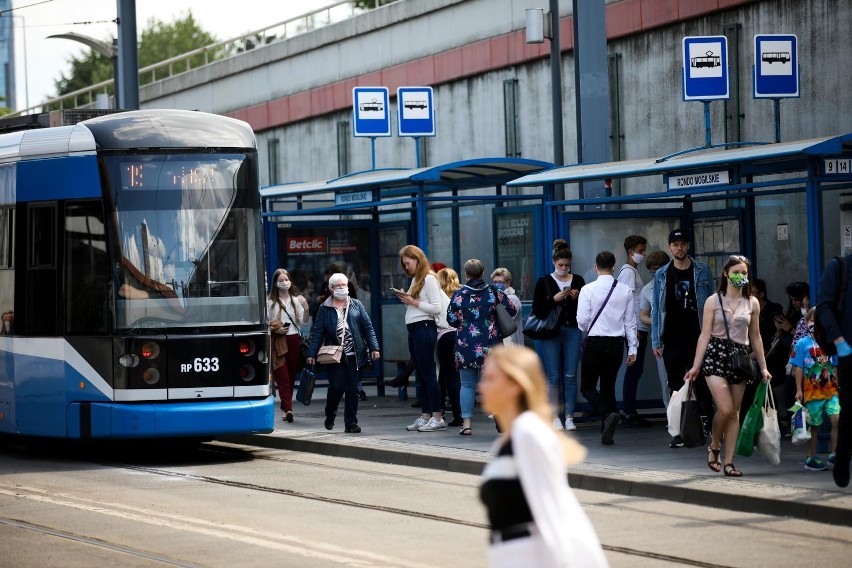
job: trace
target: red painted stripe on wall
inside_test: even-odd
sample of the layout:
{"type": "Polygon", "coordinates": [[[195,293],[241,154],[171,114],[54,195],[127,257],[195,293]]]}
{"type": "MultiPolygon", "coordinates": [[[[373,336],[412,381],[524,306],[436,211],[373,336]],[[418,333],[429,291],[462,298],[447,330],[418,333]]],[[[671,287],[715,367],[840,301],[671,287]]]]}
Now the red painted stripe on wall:
{"type": "MultiPolygon", "coordinates": [[[[549,56],[549,44],[526,44],[523,29],[452,49],[402,64],[276,99],[231,112],[228,116],[246,121],[258,132],[334,112],[351,108],[351,91],[356,86],[386,86],[393,97],[398,87],[416,85],[436,85],[543,58],[549,56]]],[[[608,40],[645,32],[649,30],[760,0],[624,0],[606,6],[606,31],[608,40]]],[[[573,17],[560,19],[561,48],[564,53],[573,50],[573,17]]]]}

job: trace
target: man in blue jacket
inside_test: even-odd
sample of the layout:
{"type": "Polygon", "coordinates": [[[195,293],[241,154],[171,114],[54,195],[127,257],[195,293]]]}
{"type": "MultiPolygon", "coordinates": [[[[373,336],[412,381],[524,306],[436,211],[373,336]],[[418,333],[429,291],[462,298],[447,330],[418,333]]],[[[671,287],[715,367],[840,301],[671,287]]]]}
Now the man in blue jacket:
{"type": "Polygon", "coordinates": [[[836,257],[828,263],[820,282],[816,310],[816,318],[825,330],[826,339],[835,344],[839,361],[838,373],[840,408],[838,435],[833,475],[836,484],[840,487],[848,486],[850,478],[850,456],[852,449],[852,350],[846,338],[852,338],[852,289],[847,282],[852,255],[846,255],[844,264],[836,257]]]}
{"type": "MultiPolygon", "coordinates": [[[[714,279],[709,266],[688,256],[689,241],[683,229],[674,229],[669,235],[668,246],[673,258],[669,263],[657,270],[655,275],[651,313],[652,323],[651,330],[653,354],[664,361],[670,390],[674,392],[683,387],[685,374],[692,366],[701,329],[704,303],[715,290],[714,279]]],[[[703,376],[695,381],[696,397],[699,402],[704,423],[708,425],[712,414],[712,398],[703,376]]],[[[673,448],[683,447],[683,441],[676,435],[669,445],[673,448]]]]}

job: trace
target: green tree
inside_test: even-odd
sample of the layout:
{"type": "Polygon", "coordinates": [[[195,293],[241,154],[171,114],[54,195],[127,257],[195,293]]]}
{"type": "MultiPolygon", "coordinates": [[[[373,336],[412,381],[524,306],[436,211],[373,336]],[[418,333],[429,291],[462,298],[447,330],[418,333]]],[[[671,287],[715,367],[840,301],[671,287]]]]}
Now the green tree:
{"type": "MultiPolygon", "coordinates": [[[[141,68],[217,42],[216,37],[201,28],[189,10],[186,15],[170,23],[151,18],[142,32],[138,49],[138,61],[141,68]]],[[[112,61],[88,49],[78,57],[71,57],[69,61],[71,68],[67,76],[63,73],[55,82],[57,97],[113,78],[112,61]]],[[[190,64],[193,68],[204,63],[204,55],[200,54],[193,57],[190,64]]],[[[172,73],[186,72],[186,62],[181,62],[172,67],[172,73]]],[[[153,80],[151,72],[140,77],[140,84],[146,84],[153,80]]],[[[208,61],[222,57],[222,52],[208,53],[208,61]]],[[[164,75],[162,71],[158,71],[157,78],[162,79],[164,75]]],[[[110,43],[112,38],[103,40],[110,43]]]]}

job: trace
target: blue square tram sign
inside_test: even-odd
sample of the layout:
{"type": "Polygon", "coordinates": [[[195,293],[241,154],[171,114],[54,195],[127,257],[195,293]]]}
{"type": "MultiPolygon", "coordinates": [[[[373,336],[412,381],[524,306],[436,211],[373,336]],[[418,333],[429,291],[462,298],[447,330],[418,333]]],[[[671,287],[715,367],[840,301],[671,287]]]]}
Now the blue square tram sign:
{"type": "Polygon", "coordinates": [[[435,115],[433,101],[433,92],[431,87],[399,87],[397,91],[398,117],[398,136],[436,136],[435,115]]]}
{"type": "Polygon", "coordinates": [[[726,36],[696,36],[683,38],[683,97],[684,101],[695,100],[703,100],[726,99],[730,98],[727,41],[726,36]]]}
{"type": "Polygon", "coordinates": [[[354,87],[353,92],[353,137],[388,137],[392,135],[389,107],[389,96],[387,87],[354,87]]]}
{"type": "Polygon", "coordinates": [[[797,50],[797,35],[754,35],[754,98],[793,98],[800,97],[797,50]]]}

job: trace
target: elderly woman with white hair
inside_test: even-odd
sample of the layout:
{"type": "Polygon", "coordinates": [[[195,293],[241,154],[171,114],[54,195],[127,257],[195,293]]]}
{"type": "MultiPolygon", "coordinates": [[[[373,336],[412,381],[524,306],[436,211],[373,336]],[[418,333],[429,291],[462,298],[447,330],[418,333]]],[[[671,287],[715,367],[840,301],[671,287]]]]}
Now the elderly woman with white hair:
{"type": "Polygon", "coordinates": [[[348,279],[343,273],[333,273],[329,279],[329,289],[331,294],[319,307],[312,330],[306,361],[308,365],[314,366],[319,349],[323,345],[342,345],[342,355],[339,362],[326,365],[329,383],[324,425],[327,430],[333,429],[340,401],[345,395],[344,408],[345,433],[359,433],[361,429],[357,422],[357,413],[359,398],[359,387],[361,380],[361,369],[380,358],[379,344],[367,310],[359,300],[349,297],[348,279]]]}

